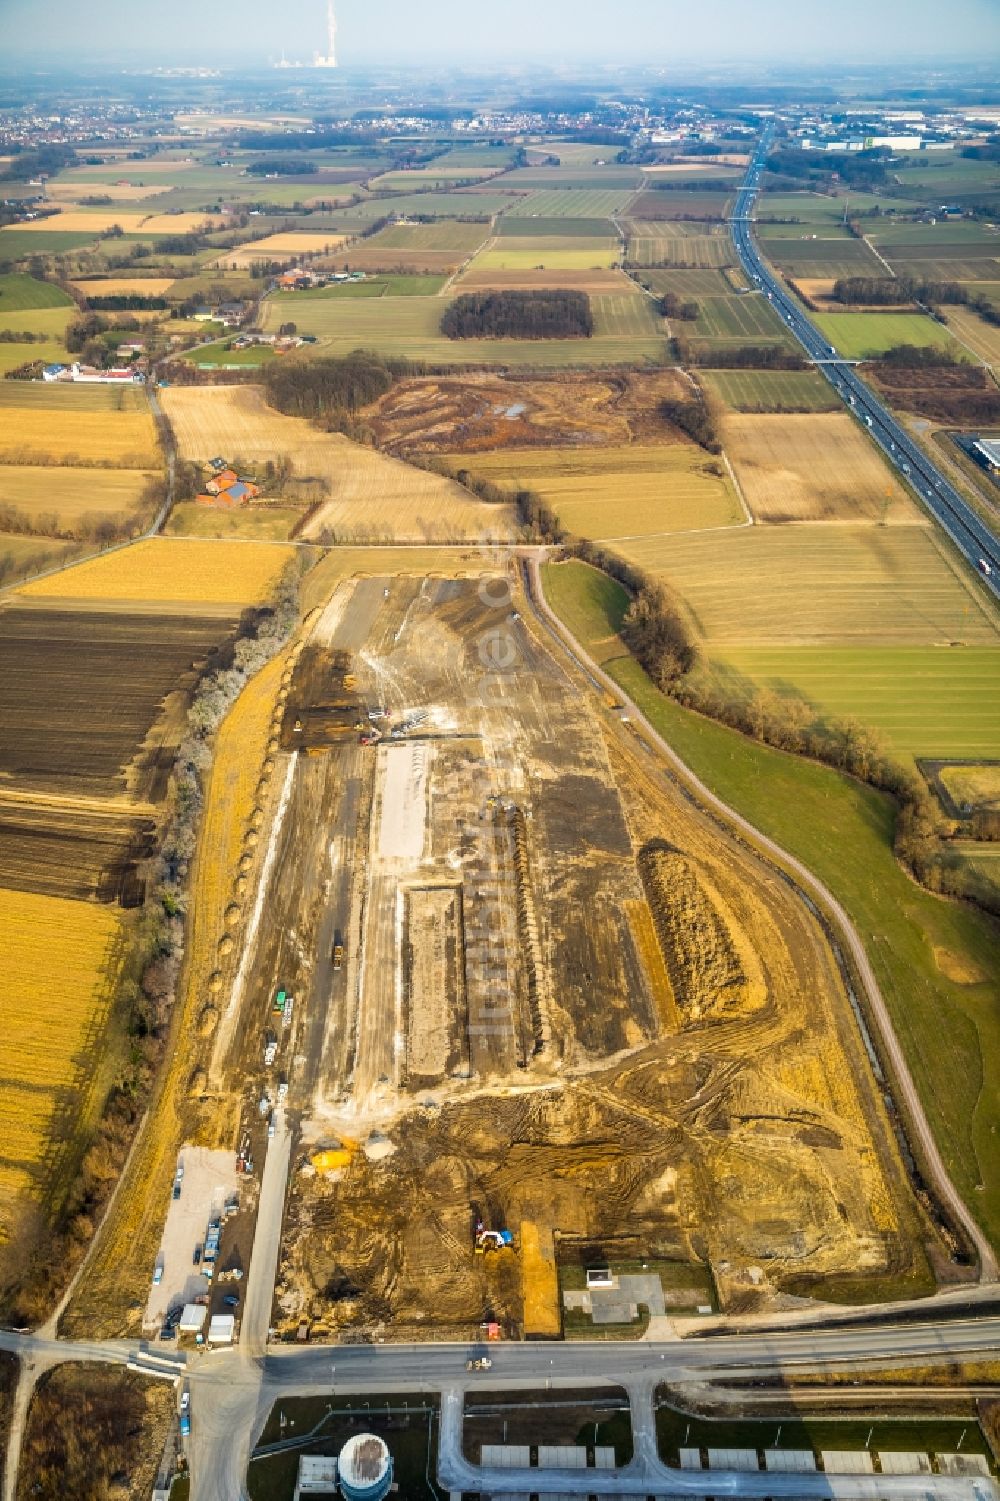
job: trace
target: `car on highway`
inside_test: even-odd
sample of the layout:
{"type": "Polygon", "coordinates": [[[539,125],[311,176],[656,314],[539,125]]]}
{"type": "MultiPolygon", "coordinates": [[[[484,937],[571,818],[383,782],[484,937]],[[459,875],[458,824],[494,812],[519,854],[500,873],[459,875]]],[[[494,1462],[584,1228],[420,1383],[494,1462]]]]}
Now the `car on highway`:
{"type": "Polygon", "coordinates": [[[160,1262],[155,1265],[152,1282],[154,1286],[159,1285],[162,1281],[164,1269],[163,1263],[160,1262]]]}

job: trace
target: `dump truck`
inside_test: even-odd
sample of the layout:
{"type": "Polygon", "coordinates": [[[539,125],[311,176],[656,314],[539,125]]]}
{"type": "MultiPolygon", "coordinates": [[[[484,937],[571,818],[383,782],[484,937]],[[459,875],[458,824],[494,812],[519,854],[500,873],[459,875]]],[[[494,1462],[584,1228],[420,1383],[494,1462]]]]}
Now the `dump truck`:
{"type": "Polygon", "coordinates": [[[341,970],[344,958],[344,947],[341,935],[339,931],[335,936],[332,953],[332,957],[334,970],[341,970]]]}

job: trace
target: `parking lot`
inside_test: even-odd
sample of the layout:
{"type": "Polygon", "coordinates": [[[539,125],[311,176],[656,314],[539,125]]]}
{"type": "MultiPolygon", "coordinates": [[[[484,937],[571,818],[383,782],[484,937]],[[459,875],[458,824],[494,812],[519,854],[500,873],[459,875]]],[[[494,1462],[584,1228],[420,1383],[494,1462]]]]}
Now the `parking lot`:
{"type": "MultiPolygon", "coordinates": [[[[155,1266],[150,1268],[151,1285],[143,1322],[144,1331],[148,1333],[159,1328],[169,1310],[206,1293],[210,1286],[194,1261],[195,1246],[203,1246],[210,1219],[221,1216],[227,1200],[237,1193],[239,1184],[233,1152],[185,1146],[179,1155],[178,1164],[184,1168],[179,1198],[171,1197],[164,1232],[155,1266]],[[162,1275],[158,1285],[152,1282],[156,1267],[162,1267],[162,1275]]],[[[173,1184],[165,1184],[164,1191],[171,1194],[173,1184]]]]}

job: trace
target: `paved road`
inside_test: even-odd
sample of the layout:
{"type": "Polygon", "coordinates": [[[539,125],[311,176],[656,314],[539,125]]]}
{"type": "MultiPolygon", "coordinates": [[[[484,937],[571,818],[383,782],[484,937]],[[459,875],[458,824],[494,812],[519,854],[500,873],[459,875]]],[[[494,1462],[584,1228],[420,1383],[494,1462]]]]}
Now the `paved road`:
{"type": "Polygon", "coordinates": [[[817,329],[799,303],[763,259],[755,243],[752,230],[754,205],[770,144],[771,127],[766,128],[734,204],[730,225],[733,241],[743,267],[753,286],[765,294],[796,338],[851,411],[864,424],[890,464],[912,488],[996,598],[1000,598],[1000,545],[994,535],[848,362],[842,359],[817,329]]]}
{"type": "Polygon", "coordinates": [[[951,1179],[932,1132],[869,958],[849,915],[833,894],[810,870],[723,801],[695,776],[670,746],[645,719],[637,705],[622,694],[622,688],[587,655],[550,608],[542,590],[537,552],[527,556],[530,601],[591,681],[625,705],[636,729],[694,790],[699,799],[776,858],[819,903],[834,922],[846,946],[862,983],[885,1057],[890,1066],[895,1094],[904,1106],[910,1131],[920,1150],[924,1170],[941,1201],[965,1231],[978,1256],[982,1283],[995,1283],[999,1270],[994,1249],[967,1207],[951,1179]]]}

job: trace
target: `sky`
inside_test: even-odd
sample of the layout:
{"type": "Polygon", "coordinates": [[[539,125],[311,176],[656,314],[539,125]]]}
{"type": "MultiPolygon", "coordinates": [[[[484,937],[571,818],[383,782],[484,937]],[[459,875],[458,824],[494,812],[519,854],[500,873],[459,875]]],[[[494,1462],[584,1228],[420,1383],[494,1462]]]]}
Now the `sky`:
{"type": "MultiPolygon", "coordinates": [[[[337,0],[340,58],[344,65],[459,60],[483,67],[492,61],[551,62],[637,61],[660,64],[717,59],[784,62],[829,60],[891,62],[895,59],[996,58],[1000,76],[1000,0],[503,0],[497,5],[474,0],[337,0]]],[[[289,57],[309,58],[323,44],[327,0],[51,0],[0,0],[0,56],[92,61],[232,63],[277,58],[283,47],[289,57]]]]}

